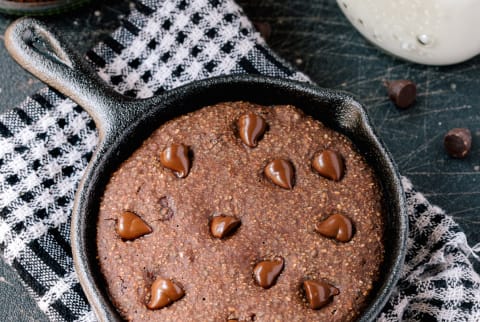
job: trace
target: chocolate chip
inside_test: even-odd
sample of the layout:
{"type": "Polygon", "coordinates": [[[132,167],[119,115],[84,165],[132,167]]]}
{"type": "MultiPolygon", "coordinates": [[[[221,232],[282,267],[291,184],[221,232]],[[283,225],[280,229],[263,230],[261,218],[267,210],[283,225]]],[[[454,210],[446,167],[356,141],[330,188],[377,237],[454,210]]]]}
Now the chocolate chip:
{"type": "Polygon", "coordinates": [[[127,240],[132,240],[152,232],[152,229],[137,215],[129,211],[124,211],[118,219],[116,229],[118,234],[122,239],[127,240]]]}
{"type": "Polygon", "coordinates": [[[321,308],[330,302],[333,296],[337,295],[340,293],[338,289],[328,283],[323,281],[311,280],[305,280],[303,284],[304,289],[306,297],[309,303],[310,308],[316,310],[321,308]]]}
{"type": "Polygon", "coordinates": [[[228,236],[232,234],[241,224],[240,220],[233,216],[220,215],[212,218],[210,222],[210,230],[212,235],[217,238],[223,238],[228,236]]]}
{"type": "Polygon", "coordinates": [[[288,189],[292,189],[294,182],[294,170],[293,166],[291,162],[283,159],[276,159],[267,164],[267,165],[264,169],[264,174],[275,184],[283,188],[288,189]]]}
{"type": "Polygon", "coordinates": [[[312,167],[322,176],[332,180],[337,181],[341,180],[344,174],[344,163],[341,154],[335,151],[331,150],[325,150],[314,155],[312,162],[312,167]]]}
{"type": "Polygon", "coordinates": [[[263,288],[267,289],[273,286],[284,267],[284,261],[282,257],[278,257],[273,260],[265,260],[258,263],[256,265],[254,268],[254,278],[257,284],[263,288]]]}
{"type": "Polygon", "coordinates": [[[190,167],[189,148],[182,144],[172,144],[161,152],[160,158],[160,162],[164,167],[169,169],[173,171],[177,177],[182,178],[187,177],[190,167]]]}
{"type": "Polygon", "coordinates": [[[258,139],[264,134],[266,127],[266,122],[263,118],[259,116],[254,113],[245,113],[238,119],[237,124],[238,129],[240,138],[247,146],[252,147],[256,147],[258,143],[258,139]]]}
{"type": "Polygon", "coordinates": [[[389,98],[394,102],[397,107],[402,108],[406,108],[412,105],[416,98],[416,84],[409,80],[396,80],[392,81],[385,81],[385,85],[387,86],[389,98]]]}
{"type": "Polygon", "coordinates": [[[447,132],[444,138],[444,146],[446,151],[451,157],[458,158],[462,158],[466,157],[469,152],[471,148],[472,138],[470,130],[466,128],[454,128],[447,132]]]}
{"type": "Polygon", "coordinates": [[[353,235],[353,229],[351,220],[347,217],[341,214],[333,214],[323,221],[317,224],[315,228],[317,232],[318,232],[324,236],[331,238],[334,238],[338,241],[342,242],[346,242],[350,241],[353,235]]]}
{"type": "Polygon", "coordinates": [[[268,40],[270,38],[271,34],[271,25],[267,22],[260,22],[256,21],[258,22],[253,22],[254,26],[259,33],[260,33],[264,40],[268,40]]]}
{"type": "Polygon", "coordinates": [[[161,278],[157,278],[154,282],[151,287],[151,295],[150,300],[147,304],[147,307],[152,310],[160,309],[167,306],[183,297],[185,293],[183,289],[180,286],[168,279],[161,278]]]}

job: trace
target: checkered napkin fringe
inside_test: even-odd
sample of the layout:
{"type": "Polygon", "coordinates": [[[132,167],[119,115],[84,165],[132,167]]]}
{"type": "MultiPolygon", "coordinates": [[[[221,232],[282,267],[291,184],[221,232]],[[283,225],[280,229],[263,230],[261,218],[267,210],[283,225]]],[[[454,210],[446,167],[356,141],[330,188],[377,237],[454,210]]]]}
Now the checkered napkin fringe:
{"type": "MultiPolygon", "coordinates": [[[[77,105],[56,91],[46,88],[25,100],[21,105],[0,116],[0,250],[5,260],[15,269],[42,311],[53,321],[94,321],[95,317],[88,304],[74,272],[69,241],[69,221],[75,189],[96,145],[98,136],[92,118],[77,105]]],[[[131,13],[114,33],[87,54],[88,59],[97,69],[100,76],[118,91],[129,96],[141,98],[152,96],[194,80],[222,74],[246,73],[270,75],[308,81],[307,77],[296,71],[270,51],[241,10],[232,0],[136,0],[131,13]]],[[[455,222],[413,189],[409,181],[403,179],[407,194],[410,225],[406,263],[401,280],[384,310],[378,319],[382,321],[480,321],[480,280],[468,259],[472,252],[455,222]]]]}

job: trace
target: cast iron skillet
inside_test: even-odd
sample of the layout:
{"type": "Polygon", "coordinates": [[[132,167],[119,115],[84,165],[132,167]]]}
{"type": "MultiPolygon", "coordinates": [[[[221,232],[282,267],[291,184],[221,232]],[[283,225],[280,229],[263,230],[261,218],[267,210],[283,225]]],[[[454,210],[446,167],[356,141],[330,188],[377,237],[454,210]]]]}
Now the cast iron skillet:
{"type": "Polygon", "coordinates": [[[364,110],[357,101],[345,94],[289,80],[245,75],[220,77],[194,82],[148,99],[141,100],[128,98],[115,92],[100,80],[94,72],[87,67],[75,52],[41,22],[28,18],[15,21],[8,29],[5,38],[7,49],[17,62],[27,70],[83,107],[93,118],[99,131],[100,141],[77,190],[71,225],[71,239],[75,268],[84,291],[98,318],[103,321],[122,320],[109,299],[96,259],[96,224],[100,198],[111,174],[155,129],[168,120],[204,106],[224,101],[244,100],[266,105],[277,104],[293,104],[335,130],[347,135],[374,168],[383,188],[386,219],[385,245],[386,249],[383,275],[375,288],[369,305],[361,316],[360,321],[369,321],[374,319],[382,309],[399,277],[404,259],[407,231],[407,221],[405,199],[398,173],[390,155],[374,133],[364,110]]]}

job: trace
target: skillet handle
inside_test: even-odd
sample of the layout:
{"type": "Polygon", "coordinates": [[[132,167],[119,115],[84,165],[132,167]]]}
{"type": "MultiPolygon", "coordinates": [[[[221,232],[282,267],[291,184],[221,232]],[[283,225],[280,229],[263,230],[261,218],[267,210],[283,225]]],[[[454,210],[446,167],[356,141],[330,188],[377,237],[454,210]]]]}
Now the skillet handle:
{"type": "Polygon", "coordinates": [[[8,51],[15,60],[24,68],[38,78],[74,101],[85,109],[93,118],[97,126],[101,139],[106,137],[110,133],[117,131],[134,117],[132,109],[127,107],[132,100],[116,92],[104,83],[76,52],[67,46],[62,37],[52,31],[41,21],[30,18],[20,18],[12,23],[5,32],[5,44],[8,51]]]}

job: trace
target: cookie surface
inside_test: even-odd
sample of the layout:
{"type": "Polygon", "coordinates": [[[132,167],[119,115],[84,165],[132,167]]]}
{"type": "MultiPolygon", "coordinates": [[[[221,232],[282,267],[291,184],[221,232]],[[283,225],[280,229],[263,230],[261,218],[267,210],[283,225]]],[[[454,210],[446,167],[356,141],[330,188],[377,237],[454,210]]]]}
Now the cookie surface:
{"type": "Polygon", "coordinates": [[[207,107],[167,122],[155,131],[113,174],[102,198],[97,226],[97,243],[99,263],[112,301],[125,319],[135,321],[226,321],[230,319],[241,321],[352,321],[359,315],[378,276],[383,257],[383,217],[381,203],[382,194],[372,169],[345,136],[330,129],[292,106],[265,107],[245,102],[229,102],[207,107]],[[169,279],[184,291],[183,297],[159,309],[148,309],[152,284],[159,278],[169,279]],[[160,156],[171,144],[182,144],[189,148],[189,174],[181,178],[161,163],[160,156]],[[323,176],[312,167],[312,160],[320,151],[331,150],[342,156],[344,172],[338,181],[323,176]],[[116,230],[116,221],[126,211],[136,214],[151,228],[151,232],[133,240],[123,240],[116,230]],[[337,290],[320,309],[311,309],[303,284],[309,280],[327,283],[337,290]],[[239,135],[238,120],[249,112],[264,118],[266,125],[260,135],[253,130],[255,144],[246,144],[239,135]],[[273,160],[284,160],[294,168],[291,186],[281,187],[267,176],[265,169],[273,160]],[[350,220],[353,229],[348,238],[335,240],[335,225],[327,227],[329,235],[322,235],[316,227],[334,214],[339,214],[350,220]],[[212,236],[211,220],[222,215],[227,217],[214,222],[236,224],[226,235],[212,236]],[[276,274],[271,280],[263,277],[269,287],[260,287],[257,276],[259,266],[276,274]]]}

